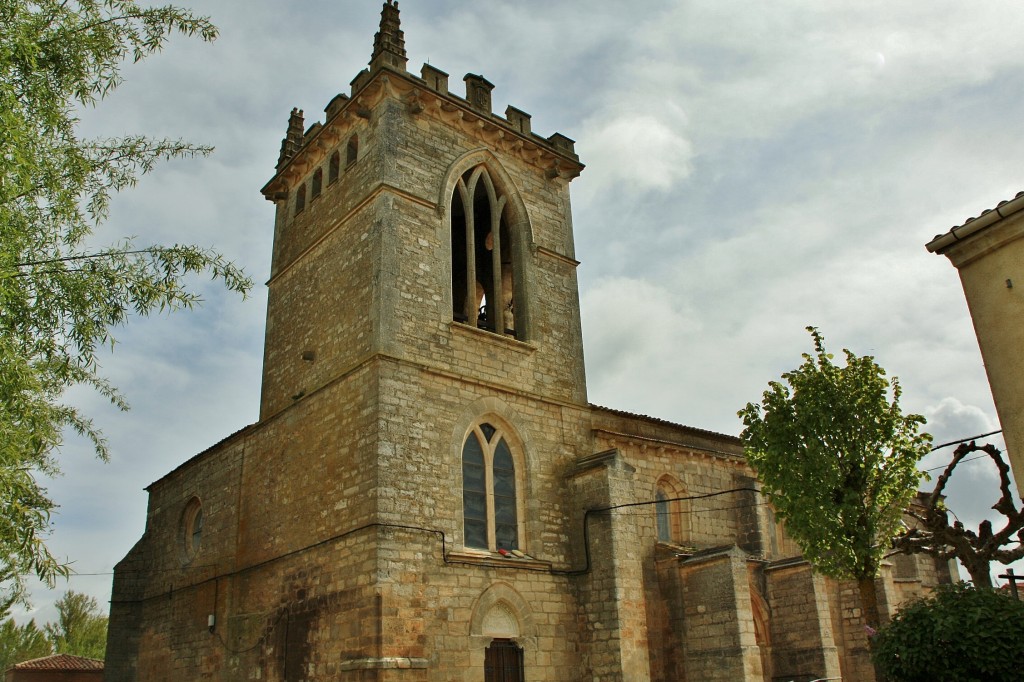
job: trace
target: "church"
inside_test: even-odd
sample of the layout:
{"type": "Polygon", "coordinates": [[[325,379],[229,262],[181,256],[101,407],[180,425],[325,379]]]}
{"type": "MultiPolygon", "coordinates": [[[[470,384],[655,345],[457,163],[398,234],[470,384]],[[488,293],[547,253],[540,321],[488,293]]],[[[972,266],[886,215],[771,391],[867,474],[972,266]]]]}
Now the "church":
{"type": "MultiPolygon", "coordinates": [[[[410,73],[397,1],[386,0],[368,67],[326,105],[324,121],[307,125],[302,111],[292,110],[274,174],[261,191],[276,213],[259,420],[195,456],[150,485],[145,534],[115,569],[105,676],[108,682],[214,680],[398,682],[789,681],[873,679],[856,587],[814,574],[764,501],[738,438],[591,404],[587,397],[569,187],[584,168],[568,136],[533,132],[529,113],[511,106],[495,114],[489,80],[467,73],[464,95],[450,91],[449,75],[430,64],[410,73]]],[[[882,612],[950,577],[950,566],[919,556],[897,558],[876,583],[882,612]]]]}

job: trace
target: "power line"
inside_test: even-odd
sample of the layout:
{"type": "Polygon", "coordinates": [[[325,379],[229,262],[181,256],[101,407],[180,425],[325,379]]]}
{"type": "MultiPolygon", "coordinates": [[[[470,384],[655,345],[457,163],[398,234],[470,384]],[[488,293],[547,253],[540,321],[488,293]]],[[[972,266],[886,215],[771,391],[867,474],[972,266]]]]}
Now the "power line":
{"type": "MultiPolygon", "coordinates": [[[[931,452],[953,445],[956,445],[986,437],[1002,433],[1002,429],[990,432],[937,445],[931,448],[931,452]]],[[[963,459],[958,463],[964,463],[987,457],[987,454],[980,454],[975,456],[963,459]]],[[[942,465],[921,470],[925,472],[935,471],[941,469],[945,469],[949,465],[942,465]]]]}
{"type": "Polygon", "coordinates": [[[1002,433],[1002,429],[990,432],[945,443],[932,447],[931,450],[933,452],[939,449],[958,444],[997,434],[1002,433]]]}
{"type": "MultiPolygon", "coordinates": [[[[972,457],[963,459],[958,462],[958,464],[966,463],[970,462],[987,457],[988,455],[983,454],[981,455],[976,455],[972,457]]],[[[950,465],[946,464],[921,470],[924,472],[928,472],[946,468],[950,465]]]]}

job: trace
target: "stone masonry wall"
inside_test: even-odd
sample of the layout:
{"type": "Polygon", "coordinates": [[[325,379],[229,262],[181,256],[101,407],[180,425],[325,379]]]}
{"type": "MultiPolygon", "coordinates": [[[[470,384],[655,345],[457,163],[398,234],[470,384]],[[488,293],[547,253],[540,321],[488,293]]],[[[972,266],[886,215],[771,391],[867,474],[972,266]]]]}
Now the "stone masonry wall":
{"type": "Polygon", "coordinates": [[[763,680],[760,652],[756,642],[745,553],[735,548],[728,550],[696,556],[684,562],[680,567],[684,587],[682,608],[685,620],[684,651],[687,679],[711,682],[718,680],[756,682],[763,680]]]}
{"type": "Polygon", "coordinates": [[[814,573],[805,561],[786,561],[765,568],[768,590],[767,599],[771,614],[772,679],[801,681],[840,676],[839,659],[833,636],[829,615],[826,583],[823,577],[814,573]]]}
{"type": "Polygon", "coordinates": [[[499,159],[485,151],[479,128],[456,127],[436,116],[412,115],[396,98],[386,97],[371,111],[360,135],[360,160],[297,217],[279,209],[275,266],[270,286],[262,413],[264,417],[286,406],[291,395],[314,389],[346,371],[368,352],[377,350],[436,367],[468,367],[458,348],[471,345],[476,330],[452,323],[450,227],[448,213],[450,168],[460,159],[475,154],[492,167],[492,176],[512,202],[523,202],[530,222],[515,226],[513,241],[518,259],[516,273],[526,297],[516,307],[530,321],[522,338],[531,342],[489,373],[486,364],[472,368],[481,378],[578,404],[585,404],[581,337],[567,183],[546,177],[542,169],[510,156],[499,159]],[[301,359],[307,350],[315,354],[315,362],[301,359]],[[464,342],[453,345],[456,332],[464,342]]]}

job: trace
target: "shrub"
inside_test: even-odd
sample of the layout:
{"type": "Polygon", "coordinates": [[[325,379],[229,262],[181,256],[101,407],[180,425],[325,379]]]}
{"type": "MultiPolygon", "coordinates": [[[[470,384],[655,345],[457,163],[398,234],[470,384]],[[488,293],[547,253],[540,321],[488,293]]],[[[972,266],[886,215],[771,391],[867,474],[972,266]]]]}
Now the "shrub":
{"type": "Polygon", "coordinates": [[[873,642],[872,650],[878,670],[891,682],[1018,682],[1024,678],[1024,603],[999,590],[980,590],[966,582],[940,588],[932,596],[903,605],[889,624],[880,629],[873,642]]]}

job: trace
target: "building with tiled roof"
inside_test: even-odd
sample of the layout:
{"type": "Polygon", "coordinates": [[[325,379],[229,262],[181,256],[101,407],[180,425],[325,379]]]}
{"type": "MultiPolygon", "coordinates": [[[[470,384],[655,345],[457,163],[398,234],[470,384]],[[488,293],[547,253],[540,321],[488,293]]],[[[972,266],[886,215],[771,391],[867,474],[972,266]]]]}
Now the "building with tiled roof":
{"type": "Polygon", "coordinates": [[[1020,192],[1013,199],[1005,201],[943,234],[938,235],[925,246],[930,252],[946,256],[958,271],[975,330],[1002,430],[1009,458],[1019,491],[1024,493],[1024,347],[1024,192],[1020,192]]]}
{"type": "Polygon", "coordinates": [[[104,662],[100,660],[67,654],[56,654],[15,664],[6,671],[5,682],[102,682],[104,674],[104,662]]]}

